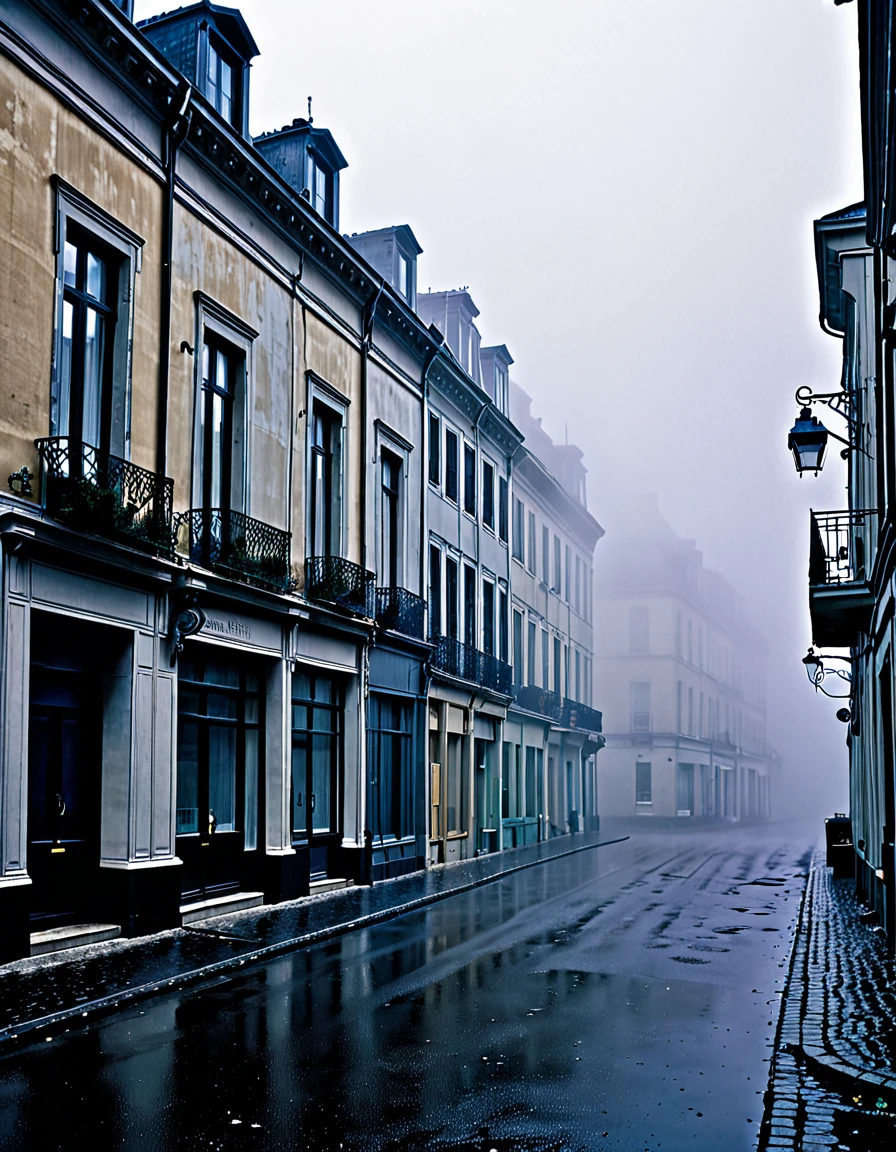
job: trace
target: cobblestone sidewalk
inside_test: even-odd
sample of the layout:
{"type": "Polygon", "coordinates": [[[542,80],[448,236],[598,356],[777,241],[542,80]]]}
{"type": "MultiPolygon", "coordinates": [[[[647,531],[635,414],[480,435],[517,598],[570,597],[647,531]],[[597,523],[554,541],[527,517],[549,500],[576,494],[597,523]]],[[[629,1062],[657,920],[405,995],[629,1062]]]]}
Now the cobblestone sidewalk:
{"type": "Polygon", "coordinates": [[[800,914],[776,1041],[759,1149],[789,1149],[795,1152],[819,1152],[831,1148],[860,1152],[896,1148],[896,985],[893,962],[886,958],[882,933],[860,922],[863,909],[855,899],[853,881],[833,879],[821,853],[812,862],[800,914]]]}

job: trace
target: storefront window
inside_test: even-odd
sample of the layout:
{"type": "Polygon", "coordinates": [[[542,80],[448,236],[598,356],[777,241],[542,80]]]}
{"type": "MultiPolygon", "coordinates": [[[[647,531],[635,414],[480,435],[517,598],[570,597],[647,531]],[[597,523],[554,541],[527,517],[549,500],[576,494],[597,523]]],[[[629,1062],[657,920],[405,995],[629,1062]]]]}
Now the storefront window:
{"type": "Polygon", "coordinates": [[[235,659],[221,658],[217,653],[187,652],[179,660],[179,681],[176,834],[181,835],[235,832],[248,827],[245,848],[256,847],[259,727],[260,707],[257,675],[235,659]]]}
{"type": "Polygon", "coordinates": [[[407,836],[413,833],[412,737],[413,717],[412,703],[386,695],[371,693],[368,703],[368,808],[370,825],[375,842],[407,836]]]}

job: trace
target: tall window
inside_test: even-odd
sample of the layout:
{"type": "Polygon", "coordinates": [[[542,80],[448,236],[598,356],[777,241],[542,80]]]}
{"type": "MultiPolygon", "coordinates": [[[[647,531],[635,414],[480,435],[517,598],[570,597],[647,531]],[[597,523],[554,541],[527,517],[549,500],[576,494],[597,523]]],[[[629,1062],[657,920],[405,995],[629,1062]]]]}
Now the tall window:
{"type": "Polygon", "coordinates": [[[477,648],[476,590],[477,578],[475,568],[464,564],[464,643],[471,648],[477,648]]]}
{"type": "Polygon", "coordinates": [[[482,626],[483,650],[486,654],[494,655],[495,651],[495,584],[490,580],[483,580],[482,613],[482,626]]]}
{"type": "Polygon", "coordinates": [[[568,604],[571,599],[571,551],[568,545],[565,548],[565,571],[564,598],[568,604]]]}
{"type": "Polygon", "coordinates": [[[513,652],[512,656],[513,664],[513,684],[518,687],[523,685],[523,620],[522,613],[513,609],[513,652]]]}
{"type": "Polygon", "coordinates": [[[549,690],[550,684],[550,640],[548,632],[542,628],[541,639],[542,637],[542,686],[545,690],[549,690]]]}
{"type": "Polygon", "coordinates": [[[554,637],[553,644],[553,691],[558,696],[562,695],[562,683],[561,679],[562,673],[561,642],[559,638],[554,637]]]}
{"type": "Polygon", "coordinates": [[[400,458],[383,448],[381,455],[381,566],[383,587],[399,587],[401,580],[400,562],[401,536],[401,522],[400,515],[402,462],[400,458]]]}
{"type": "Polygon", "coordinates": [[[577,612],[581,612],[581,595],[582,573],[582,563],[580,557],[576,554],[575,563],[575,576],[574,599],[574,607],[577,612]]]}
{"type": "Polygon", "coordinates": [[[234,123],[235,85],[234,70],[231,64],[227,61],[211,39],[210,37],[208,43],[207,62],[206,97],[218,113],[229,123],[234,123]]]}
{"type": "Polygon", "coordinates": [[[548,527],[544,526],[542,530],[542,576],[543,582],[550,587],[550,532],[548,527]]]}
{"type": "Polygon", "coordinates": [[[508,615],[508,594],[506,588],[501,587],[499,591],[498,598],[498,657],[505,663],[509,662],[510,656],[509,652],[508,615]]]}
{"type": "Polygon", "coordinates": [[[445,497],[455,503],[458,502],[458,435],[450,429],[445,429],[445,480],[444,493],[445,497]]]}
{"type": "Polygon", "coordinates": [[[508,484],[506,478],[499,476],[498,493],[498,531],[499,539],[506,543],[508,538],[508,484]]]}
{"type": "Polygon", "coordinates": [[[534,512],[529,511],[528,516],[528,547],[527,566],[528,570],[534,574],[536,569],[536,518],[534,512]]]}
{"type": "Polygon", "coordinates": [[[494,491],[494,466],[489,462],[483,459],[482,470],[482,516],[484,525],[494,530],[495,524],[494,491]]]}
{"type": "Polygon", "coordinates": [[[650,763],[638,761],[636,765],[635,782],[636,804],[652,804],[652,768],[650,763]]]}
{"type": "Polygon", "coordinates": [[[522,501],[514,496],[513,503],[513,532],[512,553],[514,558],[522,562],[524,558],[525,542],[525,511],[522,501]]]}
{"type": "Polygon", "coordinates": [[[629,654],[645,654],[649,652],[649,611],[647,606],[630,606],[629,611],[629,654]]]}
{"type": "Polygon", "coordinates": [[[409,263],[406,257],[400,251],[397,254],[397,287],[399,292],[405,299],[409,299],[409,263]]]}
{"type": "Polygon", "coordinates": [[[476,485],[476,456],[475,449],[470,445],[465,443],[464,448],[464,511],[475,518],[477,508],[476,485]]]}
{"type": "Polygon", "coordinates": [[[579,649],[575,649],[574,663],[575,673],[575,700],[579,702],[583,702],[581,691],[581,655],[579,649]]]}
{"type": "Polygon", "coordinates": [[[554,573],[553,588],[559,596],[561,591],[562,571],[562,564],[561,543],[559,538],[555,535],[553,539],[554,573]]]}
{"type": "Polygon", "coordinates": [[[441,551],[436,545],[430,545],[429,615],[429,628],[430,636],[434,638],[441,635],[442,629],[441,602],[442,582],[441,571],[441,551]]]}
{"type": "Polygon", "coordinates": [[[234,435],[234,403],[241,358],[237,351],[208,333],[203,344],[202,361],[202,390],[200,406],[201,466],[201,497],[203,509],[230,510],[235,466],[239,466],[233,457],[234,435]]]}
{"type": "Polygon", "coordinates": [[[526,664],[527,670],[526,681],[528,685],[534,686],[536,682],[536,661],[537,657],[536,646],[537,629],[534,621],[529,621],[527,628],[527,641],[526,664]]]}
{"type": "Polygon", "coordinates": [[[97,448],[109,449],[111,418],[111,373],[117,275],[116,265],[103,245],[75,225],[69,224],[64,247],[62,334],[54,433],[97,448]]]}
{"type": "Polygon", "coordinates": [[[630,689],[631,732],[651,732],[650,697],[650,682],[631,682],[630,689]]]}
{"type": "Polygon", "coordinates": [[[458,563],[453,559],[447,556],[445,565],[446,581],[446,613],[447,635],[453,639],[457,639],[459,634],[458,619],[458,563]]]}
{"type": "Polygon", "coordinates": [[[312,411],[311,477],[310,490],[310,533],[311,555],[316,556],[340,555],[341,546],[341,419],[333,410],[316,399],[312,411]]]}
{"type": "Polygon", "coordinates": [[[441,428],[440,421],[437,416],[429,414],[429,447],[428,476],[430,483],[439,486],[441,479],[441,456],[440,452],[441,428]]]}

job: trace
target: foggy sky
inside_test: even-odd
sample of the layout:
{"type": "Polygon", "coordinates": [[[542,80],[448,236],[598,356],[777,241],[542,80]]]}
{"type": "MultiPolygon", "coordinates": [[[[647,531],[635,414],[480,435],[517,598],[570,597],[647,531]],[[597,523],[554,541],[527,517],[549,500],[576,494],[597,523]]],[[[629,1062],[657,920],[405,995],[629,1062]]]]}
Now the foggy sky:
{"type": "MultiPolygon", "coordinates": [[[[239,5],[261,50],[252,70],[250,124],[254,135],[304,115],[311,94],[315,123],[332,131],[351,166],[342,175],[341,229],[344,233],[408,222],[424,248],[417,277],[420,290],[468,286],[481,312],[483,343],[506,343],[515,359],[513,374],[556,439],[568,435],[587,451],[590,508],[612,536],[615,490],[655,491],[676,531],[696,539],[706,558],[746,594],[773,645],[772,738],[824,810],[846,805],[845,728],[832,717],[837,705],[813,694],[800,661],[810,641],[807,601],[808,510],[846,507],[845,467],[833,451],[821,478],[798,480],[785,446],[799,384],[830,392],[839,385],[840,344],[820,330],[811,227],[813,218],[862,198],[855,5],[835,7],[832,0],[463,0],[435,4],[409,0],[244,0],[239,5]]],[[[137,0],[138,19],[176,5],[137,0]]]]}

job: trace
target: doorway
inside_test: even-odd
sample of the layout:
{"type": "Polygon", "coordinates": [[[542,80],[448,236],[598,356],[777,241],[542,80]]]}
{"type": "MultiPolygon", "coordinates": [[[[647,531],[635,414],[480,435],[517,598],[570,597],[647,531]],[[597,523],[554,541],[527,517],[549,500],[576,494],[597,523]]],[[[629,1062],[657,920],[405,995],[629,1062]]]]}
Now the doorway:
{"type": "Polygon", "coordinates": [[[250,661],[207,645],[194,644],[179,658],[177,761],[176,850],[183,862],[182,895],[186,900],[199,900],[239,890],[245,882],[253,882],[252,866],[258,841],[262,694],[259,671],[250,661]]]}
{"type": "Polygon", "coordinates": [[[292,680],[292,760],[291,787],[292,837],[294,845],[307,845],[310,855],[311,880],[331,876],[341,842],[339,776],[342,752],[342,696],[341,685],[330,676],[302,670],[294,672],[292,680]]]}
{"type": "Polygon", "coordinates": [[[97,670],[87,671],[88,655],[97,649],[96,631],[79,621],[36,613],[32,614],[29,731],[28,824],[28,872],[32,881],[30,918],[36,931],[74,924],[90,916],[100,852],[99,842],[102,769],[102,692],[97,690],[97,670]]]}

